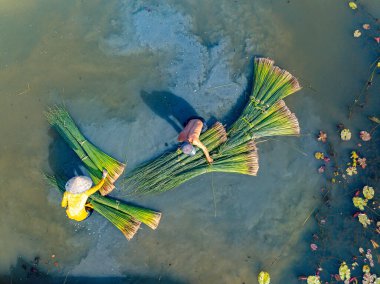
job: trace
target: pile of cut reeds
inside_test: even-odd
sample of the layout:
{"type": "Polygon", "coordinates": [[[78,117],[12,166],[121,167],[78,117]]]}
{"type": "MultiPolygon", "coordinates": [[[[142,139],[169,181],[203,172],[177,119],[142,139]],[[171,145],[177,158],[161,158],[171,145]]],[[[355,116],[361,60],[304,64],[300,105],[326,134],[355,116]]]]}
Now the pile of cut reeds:
{"type": "Polygon", "coordinates": [[[259,166],[257,149],[255,143],[257,139],[270,136],[280,136],[299,135],[300,130],[297,118],[287,107],[283,99],[299,90],[300,86],[297,79],[288,72],[274,65],[273,60],[266,58],[256,58],[254,62],[254,71],[253,88],[247,104],[239,117],[226,132],[222,124],[218,122],[210,129],[201,135],[200,139],[208,149],[215,162],[208,164],[202,152],[198,150],[195,156],[185,155],[178,150],[160,157],[138,168],[127,175],[123,182],[123,188],[129,194],[135,194],[139,195],[166,191],[174,188],[194,177],[209,172],[230,172],[256,176],[259,166]]]}
{"type": "Polygon", "coordinates": [[[60,106],[55,106],[46,111],[46,116],[49,123],[55,128],[83,162],[93,181],[96,185],[101,180],[103,168],[108,171],[108,175],[104,184],[100,190],[101,195],[106,195],[112,191],[115,188],[114,183],[123,172],[126,166],[126,165],[109,156],[86,139],[82,134],[66,109],[60,106]]]}
{"type": "MultiPolygon", "coordinates": [[[[142,223],[153,229],[156,229],[159,223],[161,217],[161,213],[156,211],[125,203],[118,200],[103,196],[98,193],[95,193],[89,197],[88,202],[93,206],[94,210],[107,219],[121,231],[128,240],[132,239],[142,223]]],[[[46,175],[48,182],[63,194],[65,191],[65,184],[66,178],[46,175]]]]}
{"type": "MultiPolygon", "coordinates": [[[[153,210],[125,203],[118,200],[103,196],[107,194],[115,188],[114,183],[124,170],[126,165],[111,157],[95,146],[86,139],[80,131],[66,109],[63,107],[55,106],[46,111],[46,116],[49,122],[58,132],[78,156],[80,158],[93,181],[95,185],[101,180],[103,168],[109,172],[104,186],[96,193],[89,197],[89,201],[97,212],[106,218],[124,233],[127,239],[131,239],[137,231],[142,222],[151,228],[156,229],[160,221],[161,213],[153,210]]],[[[65,191],[65,181],[69,180],[58,176],[52,176],[46,175],[49,182],[61,191],[65,191]]]]}

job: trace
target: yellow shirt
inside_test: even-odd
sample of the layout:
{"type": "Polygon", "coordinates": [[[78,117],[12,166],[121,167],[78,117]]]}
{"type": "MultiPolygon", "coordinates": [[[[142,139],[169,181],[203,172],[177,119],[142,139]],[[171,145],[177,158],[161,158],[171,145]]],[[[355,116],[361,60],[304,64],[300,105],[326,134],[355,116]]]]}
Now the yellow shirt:
{"type": "Polygon", "coordinates": [[[88,214],[88,213],[85,208],[86,203],[89,196],[98,191],[103,185],[105,181],[104,177],[98,184],[93,187],[82,193],[73,193],[66,191],[64,194],[62,199],[61,206],[65,208],[67,207],[66,213],[69,218],[77,221],[81,221],[87,218],[88,214]]]}

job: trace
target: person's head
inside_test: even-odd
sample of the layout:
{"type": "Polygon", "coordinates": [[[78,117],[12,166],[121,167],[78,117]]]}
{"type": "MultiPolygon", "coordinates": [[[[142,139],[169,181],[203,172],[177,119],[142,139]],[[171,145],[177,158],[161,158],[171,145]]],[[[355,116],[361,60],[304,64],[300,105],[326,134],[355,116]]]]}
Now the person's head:
{"type": "Polygon", "coordinates": [[[184,142],[183,144],[182,142],[181,149],[184,154],[186,154],[190,156],[194,156],[196,152],[196,150],[194,146],[188,142],[184,142]]]}

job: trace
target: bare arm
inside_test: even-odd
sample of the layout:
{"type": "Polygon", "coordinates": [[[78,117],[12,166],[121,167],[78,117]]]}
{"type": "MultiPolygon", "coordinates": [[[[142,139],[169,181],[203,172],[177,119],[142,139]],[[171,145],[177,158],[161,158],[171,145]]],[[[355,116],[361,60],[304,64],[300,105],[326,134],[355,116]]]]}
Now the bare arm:
{"type": "Polygon", "coordinates": [[[200,148],[203,152],[206,157],[206,160],[209,162],[207,163],[212,163],[213,161],[213,160],[210,156],[208,150],[204,144],[198,139],[195,139],[192,141],[193,145],[194,145],[200,148]]]}
{"type": "Polygon", "coordinates": [[[67,193],[65,192],[64,191],[63,197],[61,202],[61,206],[65,208],[67,207],[68,203],[67,193]]]}

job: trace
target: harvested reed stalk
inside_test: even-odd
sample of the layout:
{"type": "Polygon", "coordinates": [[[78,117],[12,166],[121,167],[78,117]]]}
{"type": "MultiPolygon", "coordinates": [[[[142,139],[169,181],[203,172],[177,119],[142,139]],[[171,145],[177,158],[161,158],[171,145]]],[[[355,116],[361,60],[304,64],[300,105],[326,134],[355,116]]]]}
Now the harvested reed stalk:
{"type": "Polygon", "coordinates": [[[102,196],[99,194],[94,194],[90,196],[91,203],[94,201],[112,208],[125,213],[131,216],[135,219],[143,223],[149,227],[154,230],[158,227],[161,217],[161,213],[153,210],[125,203],[118,200],[107,197],[102,196]]]}
{"type": "Polygon", "coordinates": [[[136,233],[140,226],[141,222],[135,219],[129,215],[121,211],[119,211],[113,208],[97,202],[92,199],[90,203],[96,211],[116,226],[124,235],[130,241],[136,233]]]}
{"type": "MultiPolygon", "coordinates": [[[[101,205],[106,207],[110,207],[120,212],[127,214],[132,219],[133,223],[143,223],[153,229],[155,229],[158,227],[161,217],[161,213],[153,210],[129,204],[123,202],[118,200],[103,196],[97,193],[95,193],[89,197],[89,201],[91,204],[97,203],[97,209],[101,210],[101,205]]],[[[62,194],[65,190],[65,179],[62,177],[57,177],[45,175],[50,184],[59,189],[62,194]]]]}
{"type": "Polygon", "coordinates": [[[124,170],[126,165],[109,156],[88,141],[82,134],[65,108],[57,106],[55,106],[46,113],[46,116],[50,124],[55,128],[69,145],[78,155],[88,169],[95,183],[100,180],[102,170],[105,169],[108,171],[108,176],[104,185],[100,191],[103,196],[111,192],[114,188],[113,184],[122,173],[124,170]]]}
{"type": "MultiPolygon", "coordinates": [[[[140,227],[141,222],[135,219],[128,214],[111,207],[103,204],[94,200],[90,199],[90,204],[93,206],[94,210],[110,221],[110,222],[120,230],[128,240],[132,239],[134,235],[140,227]]],[[[64,184],[62,181],[62,179],[56,178],[53,176],[45,175],[49,183],[63,194],[65,190],[64,188],[64,184]]]]}
{"type": "Polygon", "coordinates": [[[273,60],[266,58],[256,58],[254,65],[254,76],[252,93],[246,106],[238,119],[233,123],[228,132],[229,141],[225,144],[233,144],[240,141],[244,135],[252,139],[276,135],[295,135],[299,134],[299,128],[297,118],[289,111],[284,102],[278,103],[279,101],[301,89],[297,79],[288,72],[273,65],[273,60]],[[276,120],[280,123],[272,125],[266,129],[273,131],[264,132],[260,135],[255,128],[257,124],[265,120],[267,117],[270,122],[280,117],[284,123],[285,128],[294,131],[286,131],[282,132],[281,124],[281,120],[276,120]]]}
{"type": "MultiPolygon", "coordinates": [[[[145,165],[137,169],[128,175],[128,178],[124,180],[125,182],[123,186],[128,187],[130,192],[148,192],[152,188],[159,189],[155,186],[164,183],[174,175],[178,171],[182,171],[194,167],[194,164],[206,162],[203,152],[199,151],[193,156],[186,155],[177,150],[169,154],[160,157],[151,163],[145,165]]],[[[227,140],[225,129],[221,123],[217,122],[209,130],[202,134],[200,138],[206,147],[211,151],[227,140]]]]}
{"type": "MultiPolygon", "coordinates": [[[[229,149],[223,152],[213,154],[214,162],[213,164],[209,165],[205,159],[201,158],[194,160],[183,166],[179,166],[163,173],[164,177],[152,177],[154,178],[147,177],[139,184],[135,183],[135,188],[130,188],[129,193],[141,195],[168,191],[174,188],[188,180],[202,174],[209,172],[225,172],[238,173],[250,175],[256,175],[259,167],[257,149],[253,141],[249,141],[229,149]]],[[[125,184],[129,181],[127,180],[125,184]]]]}
{"type": "Polygon", "coordinates": [[[123,182],[123,186],[129,193],[138,194],[144,194],[162,192],[169,190],[196,176],[212,171],[221,172],[231,172],[252,175],[256,175],[259,167],[258,160],[258,155],[254,140],[269,136],[299,135],[300,130],[297,118],[286,106],[283,99],[299,90],[300,86],[296,78],[286,71],[274,66],[274,62],[267,58],[256,58],[254,64],[254,80],[252,92],[248,103],[238,119],[232,124],[227,133],[228,139],[223,144],[217,135],[208,135],[201,138],[214,160],[213,165],[208,165],[200,151],[195,156],[191,157],[173,152],[148,163],[129,174],[123,182]]]}

